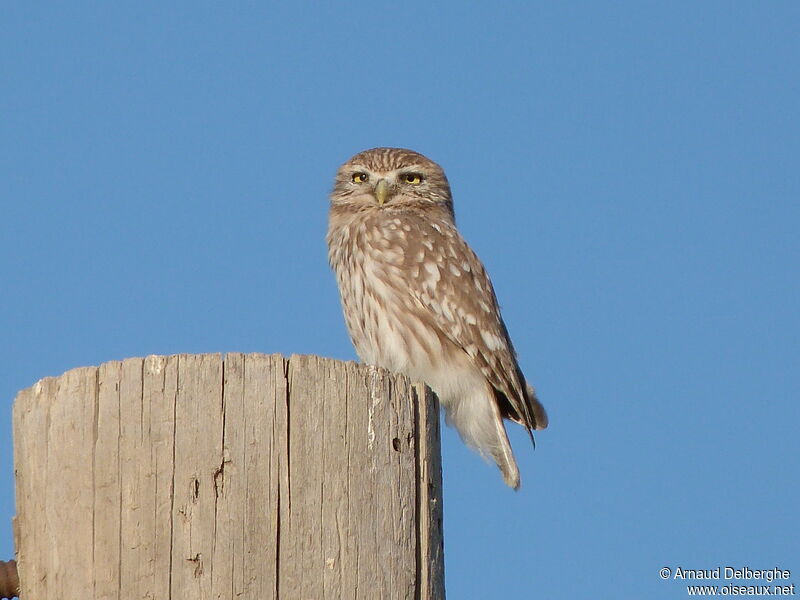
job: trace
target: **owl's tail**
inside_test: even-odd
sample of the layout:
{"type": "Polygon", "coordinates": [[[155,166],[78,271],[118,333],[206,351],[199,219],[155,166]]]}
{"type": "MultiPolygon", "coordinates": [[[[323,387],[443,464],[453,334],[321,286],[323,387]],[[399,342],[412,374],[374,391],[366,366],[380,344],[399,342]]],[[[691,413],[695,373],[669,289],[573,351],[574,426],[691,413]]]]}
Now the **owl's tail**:
{"type": "Polygon", "coordinates": [[[535,420],[534,430],[541,430],[547,428],[549,420],[546,410],[539,400],[534,389],[531,384],[526,382],[527,399],[535,420]]]}

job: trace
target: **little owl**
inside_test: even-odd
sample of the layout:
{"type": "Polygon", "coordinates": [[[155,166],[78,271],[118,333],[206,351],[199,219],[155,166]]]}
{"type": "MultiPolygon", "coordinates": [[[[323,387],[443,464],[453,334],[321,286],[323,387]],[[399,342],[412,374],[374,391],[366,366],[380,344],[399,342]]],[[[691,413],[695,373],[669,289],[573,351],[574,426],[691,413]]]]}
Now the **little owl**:
{"type": "Polygon", "coordinates": [[[490,280],[481,262],[456,229],[450,188],[442,167],[415,151],[395,148],[377,148],[358,153],[338,170],[332,194],[327,238],[330,264],[335,272],[349,334],[360,358],[366,363],[380,366],[426,383],[438,396],[449,424],[454,425],[466,443],[495,461],[508,485],[517,490],[521,477],[503,424],[503,417],[523,425],[533,439],[532,430],[547,427],[547,414],[521,372],[490,280]]]}

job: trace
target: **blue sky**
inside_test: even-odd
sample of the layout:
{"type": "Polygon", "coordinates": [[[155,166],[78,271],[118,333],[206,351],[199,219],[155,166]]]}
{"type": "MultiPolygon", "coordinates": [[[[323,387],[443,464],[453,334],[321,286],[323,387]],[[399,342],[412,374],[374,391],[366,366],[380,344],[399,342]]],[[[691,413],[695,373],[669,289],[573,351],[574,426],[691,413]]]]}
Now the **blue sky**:
{"type": "Polygon", "coordinates": [[[10,519],[14,512],[10,413],[14,394],[43,377],[84,365],[149,354],[243,351],[306,353],[353,359],[324,245],[328,191],[337,165],[364,148],[387,145],[415,148],[443,165],[452,183],[459,228],[484,261],[493,279],[523,369],[550,412],[551,425],[531,451],[518,427],[512,433],[522,473],[522,491],[508,491],[494,468],[463,447],[452,430],[443,432],[446,578],[449,598],[677,598],[687,594],[680,583],[658,578],[661,566],[800,569],[799,491],[800,223],[800,5],[792,2],[436,3],[79,3],[5,3],[0,16],[0,204],[0,435],[0,559],[13,556],[10,519]]]}

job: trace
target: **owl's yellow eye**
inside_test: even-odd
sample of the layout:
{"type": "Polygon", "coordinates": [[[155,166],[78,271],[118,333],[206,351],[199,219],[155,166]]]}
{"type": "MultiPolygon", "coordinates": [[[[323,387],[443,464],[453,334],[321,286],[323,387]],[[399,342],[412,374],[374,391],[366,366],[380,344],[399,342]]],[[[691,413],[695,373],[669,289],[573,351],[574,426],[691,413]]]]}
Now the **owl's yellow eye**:
{"type": "Polygon", "coordinates": [[[352,182],[357,183],[363,183],[367,181],[369,176],[365,173],[361,172],[357,172],[352,175],[352,182]]]}
{"type": "Polygon", "coordinates": [[[417,185],[421,184],[424,178],[420,173],[406,173],[401,176],[403,182],[413,185],[417,185]]]}

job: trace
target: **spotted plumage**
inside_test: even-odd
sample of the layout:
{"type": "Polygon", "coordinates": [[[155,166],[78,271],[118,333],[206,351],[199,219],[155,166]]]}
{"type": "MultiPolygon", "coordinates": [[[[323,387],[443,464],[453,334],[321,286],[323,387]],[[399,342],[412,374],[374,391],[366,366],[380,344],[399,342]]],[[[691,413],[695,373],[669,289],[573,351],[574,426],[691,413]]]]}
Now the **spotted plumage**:
{"type": "Polygon", "coordinates": [[[409,149],[378,148],[359,153],[339,168],[331,197],[328,235],[329,261],[336,275],[348,330],[360,359],[426,382],[440,399],[449,423],[455,426],[464,441],[496,462],[508,486],[519,487],[520,476],[503,423],[504,417],[523,425],[529,432],[547,427],[547,415],[520,369],[490,281],[484,267],[456,229],[450,188],[444,172],[436,163],[409,149]]]}

